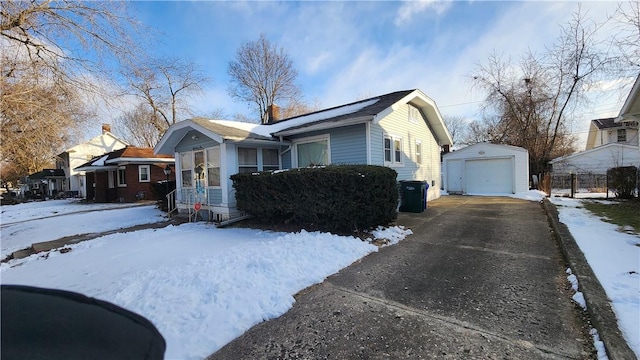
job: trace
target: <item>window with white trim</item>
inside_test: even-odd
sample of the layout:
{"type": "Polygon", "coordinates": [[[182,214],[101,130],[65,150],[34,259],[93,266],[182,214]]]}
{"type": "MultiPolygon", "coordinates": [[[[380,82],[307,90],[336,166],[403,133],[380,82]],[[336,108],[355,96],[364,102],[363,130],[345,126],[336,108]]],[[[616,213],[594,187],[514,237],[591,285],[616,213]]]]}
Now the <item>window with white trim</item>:
{"type": "Polygon", "coordinates": [[[418,121],[420,118],[419,110],[415,107],[411,105],[408,105],[408,117],[410,122],[414,123],[418,123],[418,121]]]}
{"type": "Polygon", "coordinates": [[[262,171],[274,171],[280,169],[279,154],[278,149],[262,148],[262,171]]]}
{"type": "Polygon", "coordinates": [[[625,142],[627,141],[626,130],[627,129],[618,129],[617,132],[617,142],[625,142]]]}
{"type": "Polygon", "coordinates": [[[422,164],[422,143],[420,140],[416,140],[415,143],[415,160],[417,164],[422,164]]]}
{"type": "Polygon", "coordinates": [[[389,135],[385,135],[384,140],[384,160],[386,164],[402,164],[402,151],[403,147],[402,143],[402,139],[403,138],[389,135]]]}
{"type": "Polygon", "coordinates": [[[126,173],[125,171],[126,167],[124,166],[122,166],[118,168],[117,173],[117,179],[118,187],[126,187],[126,173]]]}
{"type": "Polygon", "coordinates": [[[296,166],[299,168],[328,165],[330,164],[329,135],[321,135],[321,136],[299,139],[295,143],[295,154],[296,166]]]}
{"type": "Polygon", "coordinates": [[[208,186],[220,186],[220,150],[219,146],[217,146],[212,148],[208,148],[206,152],[207,162],[207,181],[208,186]]]}
{"type": "Polygon", "coordinates": [[[180,153],[181,178],[182,182],[182,187],[193,187],[193,178],[192,174],[193,166],[192,155],[191,151],[186,153],[180,153]]]}
{"type": "Polygon", "coordinates": [[[253,148],[237,147],[238,155],[238,173],[250,173],[258,171],[258,148],[253,148]]]}
{"type": "Polygon", "coordinates": [[[139,165],[138,168],[138,173],[139,177],[138,178],[139,182],[150,182],[150,165],[139,165]]]}

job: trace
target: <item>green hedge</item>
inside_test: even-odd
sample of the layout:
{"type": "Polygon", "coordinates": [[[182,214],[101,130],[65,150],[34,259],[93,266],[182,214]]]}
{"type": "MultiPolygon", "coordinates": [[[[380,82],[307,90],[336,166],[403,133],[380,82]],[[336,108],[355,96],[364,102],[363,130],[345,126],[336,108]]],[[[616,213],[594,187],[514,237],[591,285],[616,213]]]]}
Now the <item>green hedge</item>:
{"type": "Polygon", "coordinates": [[[398,201],[397,174],[393,169],[381,166],[355,165],[341,165],[313,168],[294,169],[283,171],[238,174],[231,176],[236,193],[237,208],[250,214],[262,221],[274,224],[294,224],[307,229],[344,233],[371,229],[379,225],[387,225],[396,218],[398,201]]]}
{"type": "Polygon", "coordinates": [[[614,191],[616,198],[626,199],[630,199],[634,197],[634,193],[637,185],[638,169],[634,166],[626,166],[624,167],[620,167],[612,168],[607,170],[608,184],[608,188],[614,191]]]}

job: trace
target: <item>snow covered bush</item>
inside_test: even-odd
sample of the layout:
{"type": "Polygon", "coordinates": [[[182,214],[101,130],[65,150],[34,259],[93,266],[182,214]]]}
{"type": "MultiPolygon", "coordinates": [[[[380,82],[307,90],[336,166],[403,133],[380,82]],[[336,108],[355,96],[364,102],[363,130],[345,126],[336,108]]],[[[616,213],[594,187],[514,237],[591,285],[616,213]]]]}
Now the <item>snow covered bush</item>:
{"type": "Polygon", "coordinates": [[[244,211],[265,222],[295,224],[310,230],[317,230],[344,233],[369,229],[388,224],[397,217],[398,194],[395,170],[382,166],[360,165],[338,165],[332,166],[296,169],[284,171],[236,174],[231,177],[235,189],[238,209],[244,211]]]}

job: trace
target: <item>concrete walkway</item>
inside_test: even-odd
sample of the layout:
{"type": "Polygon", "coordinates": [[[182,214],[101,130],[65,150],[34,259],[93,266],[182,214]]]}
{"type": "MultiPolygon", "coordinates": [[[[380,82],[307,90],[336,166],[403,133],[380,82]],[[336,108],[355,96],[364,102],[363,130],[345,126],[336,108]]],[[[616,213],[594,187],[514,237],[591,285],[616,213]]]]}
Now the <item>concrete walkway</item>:
{"type": "Polygon", "coordinates": [[[421,214],[401,214],[397,223],[410,227],[414,233],[397,245],[383,248],[297,296],[297,302],[291,310],[279,318],[259,324],[209,357],[209,359],[594,359],[595,355],[585,315],[571,300],[572,292],[565,276],[566,261],[543,206],[535,202],[497,197],[446,196],[430,203],[427,211],[421,214]]]}

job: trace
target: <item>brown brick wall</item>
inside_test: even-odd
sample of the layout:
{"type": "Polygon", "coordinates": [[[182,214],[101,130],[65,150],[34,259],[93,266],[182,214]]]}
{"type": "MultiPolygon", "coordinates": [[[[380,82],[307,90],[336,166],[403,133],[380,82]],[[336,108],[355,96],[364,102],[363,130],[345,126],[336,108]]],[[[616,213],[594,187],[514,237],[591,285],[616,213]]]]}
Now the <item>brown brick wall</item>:
{"type": "MultiPolygon", "coordinates": [[[[141,192],[144,192],[144,200],[155,200],[157,198],[153,190],[153,184],[159,181],[167,180],[163,172],[164,166],[152,165],[150,167],[151,182],[139,182],[139,165],[127,165],[125,171],[126,187],[118,187],[117,191],[118,195],[118,198],[125,202],[133,202],[137,201],[136,195],[141,192]]],[[[171,180],[175,180],[175,174],[172,166],[172,172],[169,178],[171,180]]]]}

